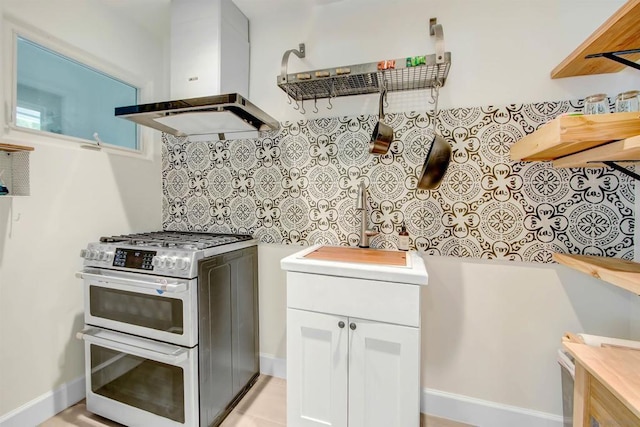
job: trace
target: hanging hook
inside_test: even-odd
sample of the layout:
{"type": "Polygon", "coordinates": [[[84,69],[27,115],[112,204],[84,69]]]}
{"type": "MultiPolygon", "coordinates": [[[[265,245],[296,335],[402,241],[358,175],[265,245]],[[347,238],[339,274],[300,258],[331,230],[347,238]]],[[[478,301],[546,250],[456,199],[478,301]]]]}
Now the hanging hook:
{"type": "Polygon", "coordinates": [[[289,105],[293,104],[292,103],[292,98],[289,92],[287,92],[287,100],[289,105]]]}
{"type": "Polygon", "coordinates": [[[306,110],[304,108],[304,97],[301,101],[301,105],[300,112],[301,114],[305,114],[306,112],[306,110]]]}
{"type": "Polygon", "coordinates": [[[442,86],[442,82],[441,82],[440,78],[436,78],[435,83],[431,86],[430,90],[430,94],[431,100],[429,100],[429,103],[433,105],[437,103],[437,99],[439,95],[439,90],[442,86]]]}
{"type": "Polygon", "coordinates": [[[331,110],[333,107],[331,100],[335,97],[334,90],[334,83],[332,79],[331,83],[331,87],[329,90],[329,95],[327,109],[331,110]]]}
{"type": "Polygon", "coordinates": [[[431,89],[432,95],[432,97],[435,93],[433,105],[434,103],[433,116],[433,130],[435,136],[436,130],[436,121],[438,117],[438,108],[439,90],[442,85],[439,79],[434,83],[434,85],[431,89]]]}
{"type": "Polygon", "coordinates": [[[317,107],[317,97],[314,96],[314,108],[313,112],[316,113],[320,112],[319,111],[317,107]]]}
{"type": "Polygon", "coordinates": [[[300,106],[297,99],[295,99],[295,106],[293,107],[295,110],[299,110],[300,108],[300,106]]]}
{"type": "Polygon", "coordinates": [[[388,109],[389,105],[387,98],[388,88],[387,83],[387,79],[383,80],[383,91],[384,105],[386,109],[387,107],[388,109]]]}

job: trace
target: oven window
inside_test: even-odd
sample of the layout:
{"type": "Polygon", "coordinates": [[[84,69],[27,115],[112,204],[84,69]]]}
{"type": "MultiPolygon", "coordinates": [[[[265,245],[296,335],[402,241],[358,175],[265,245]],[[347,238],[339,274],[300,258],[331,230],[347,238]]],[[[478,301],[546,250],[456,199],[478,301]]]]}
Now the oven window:
{"type": "Polygon", "coordinates": [[[182,335],[184,331],[183,322],[183,302],[177,299],[152,295],[146,295],[127,291],[110,289],[97,286],[90,286],[90,311],[92,316],[172,333],[182,335]]]}
{"type": "Polygon", "coordinates": [[[95,393],[130,406],[147,411],[183,424],[185,420],[184,393],[184,374],[182,368],[131,355],[91,344],[90,348],[91,364],[91,389],[95,393]]]}

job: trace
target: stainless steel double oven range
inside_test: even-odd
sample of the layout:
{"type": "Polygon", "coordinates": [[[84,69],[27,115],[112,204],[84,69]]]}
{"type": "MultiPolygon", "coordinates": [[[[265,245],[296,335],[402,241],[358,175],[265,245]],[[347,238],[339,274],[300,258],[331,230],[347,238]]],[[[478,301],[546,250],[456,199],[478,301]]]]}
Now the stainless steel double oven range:
{"type": "Polygon", "coordinates": [[[77,335],[85,342],[86,400],[89,411],[129,426],[162,427],[218,425],[255,381],[259,373],[258,337],[257,244],[249,235],[238,235],[164,231],[102,238],[81,251],[85,267],[77,274],[84,281],[85,329],[77,335]]]}

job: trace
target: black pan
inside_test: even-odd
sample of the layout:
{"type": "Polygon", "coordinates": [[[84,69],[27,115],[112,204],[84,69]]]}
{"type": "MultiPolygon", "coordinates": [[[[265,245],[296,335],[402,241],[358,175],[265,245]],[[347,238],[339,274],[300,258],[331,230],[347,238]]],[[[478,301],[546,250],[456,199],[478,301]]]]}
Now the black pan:
{"type": "Polygon", "coordinates": [[[426,157],[420,177],[417,186],[419,189],[428,190],[435,189],[440,183],[445,174],[451,158],[451,148],[448,142],[443,138],[434,134],[431,146],[426,157]]]}

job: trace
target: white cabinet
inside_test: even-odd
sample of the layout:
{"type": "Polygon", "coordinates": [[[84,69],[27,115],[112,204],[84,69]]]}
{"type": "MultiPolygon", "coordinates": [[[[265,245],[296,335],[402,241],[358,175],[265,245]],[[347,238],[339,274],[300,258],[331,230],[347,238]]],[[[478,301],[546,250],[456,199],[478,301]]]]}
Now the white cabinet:
{"type": "Polygon", "coordinates": [[[349,410],[348,427],[419,426],[420,404],[420,328],[388,324],[360,319],[349,318],[349,410]]]}
{"type": "Polygon", "coordinates": [[[361,319],[294,309],[287,309],[287,385],[288,425],[295,427],[331,426],[336,427],[366,427],[419,426],[419,391],[420,329],[361,319]]]}
{"type": "Polygon", "coordinates": [[[391,426],[416,427],[420,426],[420,304],[421,284],[426,284],[427,277],[422,260],[417,254],[412,254],[413,281],[418,283],[406,283],[410,270],[397,270],[398,283],[359,278],[355,268],[351,273],[346,262],[333,269],[330,261],[322,266],[323,275],[304,271],[318,271],[319,261],[302,259],[308,249],[281,261],[287,274],[287,426],[292,427],[387,427],[391,426]],[[416,270],[422,274],[422,279],[415,279],[416,270]]]}
{"type": "Polygon", "coordinates": [[[293,309],[287,309],[287,426],[310,427],[320,426],[343,427],[347,426],[348,368],[348,319],[344,317],[293,309]],[[343,326],[339,326],[341,321],[343,326]]]}

